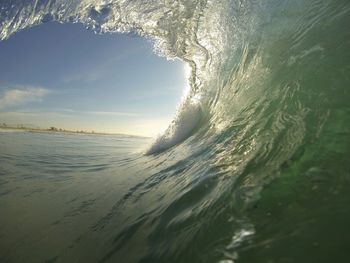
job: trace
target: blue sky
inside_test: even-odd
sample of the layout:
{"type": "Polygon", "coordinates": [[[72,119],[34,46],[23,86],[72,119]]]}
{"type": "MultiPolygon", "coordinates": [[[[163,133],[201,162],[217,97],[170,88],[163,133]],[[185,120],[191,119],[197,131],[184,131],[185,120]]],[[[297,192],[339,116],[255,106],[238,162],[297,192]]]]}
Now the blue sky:
{"type": "Polygon", "coordinates": [[[7,40],[0,43],[0,123],[32,125],[44,128],[52,126],[74,130],[92,130],[101,132],[124,133],[149,136],[154,136],[166,128],[175,113],[176,109],[186,85],[186,81],[183,63],[179,60],[169,61],[154,54],[152,48],[152,44],[147,40],[131,35],[109,34],[97,35],[78,24],[67,24],[49,23],[19,32],[7,40]]]}

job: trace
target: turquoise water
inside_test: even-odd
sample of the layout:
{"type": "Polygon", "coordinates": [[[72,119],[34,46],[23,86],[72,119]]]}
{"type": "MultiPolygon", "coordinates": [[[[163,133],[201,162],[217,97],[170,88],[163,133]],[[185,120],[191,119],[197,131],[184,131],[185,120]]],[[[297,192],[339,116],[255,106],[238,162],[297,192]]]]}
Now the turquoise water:
{"type": "Polygon", "coordinates": [[[350,196],[348,192],[350,181],[350,29],[350,4],[348,0],[222,1],[99,1],[95,0],[55,1],[5,1],[0,4],[0,36],[4,41],[19,30],[52,20],[64,23],[78,22],[99,33],[133,32],[153,40],[157,52],[170,58],[176,57],[186,62],[192,71],[189,77],[190,90],[166,132],[153,142],[135,138],[53,135],[22,133],[1,133],[1,207],[0,258],[6,262],[185,262],[345,262],[349,259],[350,219],[350,196]]]}

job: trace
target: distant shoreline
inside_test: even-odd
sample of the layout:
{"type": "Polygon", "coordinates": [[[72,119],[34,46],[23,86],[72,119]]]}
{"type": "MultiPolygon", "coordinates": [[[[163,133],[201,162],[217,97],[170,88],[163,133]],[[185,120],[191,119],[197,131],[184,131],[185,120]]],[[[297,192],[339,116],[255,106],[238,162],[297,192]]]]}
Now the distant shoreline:
{"type": "Polygon", "coordinates": [[[148,137],[128,134],[112,133],[106,133],[98,132],[90,131],[92,132],[86,131],[74,131],[62,129],[55,128],[53,127],[48,129],[36,128],[23,127],[5,126],[0,126],[0,131],[2,130],[10,132],[13,131],[18,131],[29,132],[40,133],[57,134],[64,133],[62,134],[82,135],[111,135],[122,136],[135,137],[150,138],[148,137]]]}

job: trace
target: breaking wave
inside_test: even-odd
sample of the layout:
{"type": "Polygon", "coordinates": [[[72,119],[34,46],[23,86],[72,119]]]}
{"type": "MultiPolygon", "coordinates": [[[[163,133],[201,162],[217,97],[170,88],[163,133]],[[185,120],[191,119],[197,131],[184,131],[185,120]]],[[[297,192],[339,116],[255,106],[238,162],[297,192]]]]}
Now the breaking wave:
{"type": "MultiPolygon", "coordinates": [[[[275,209],[285,225],[294,225],[286,219],[297,212],[291,208],[276,208],[274,203],[288,203],[297,206],[299,201],[292,198],[292,188],[299,189],[309,184],[313,185],[299,193],[304,197],[304,204],[310,204],[313,193],[327,196],[327,190],[315,183],[320,178],[341,195],[340,182],[348,185],[350,168],[347,159],[350,155],[350,62],[350,2],[343,0],[296,0],[284,1],[228,0],[220,1],[198,0],[161,1],[89,0],[38,0],[34,1],[10,0],[0,3],[0,37],[3,41],[20,30],[51,21],[66,23],[82,23],[98,33],[123,33],[132,32],[152,40],[157,53],[168,58],[178,58],[187,63],[191,70],[189,78],[190,91],[183,100],[175,118],[166,131],[148,148],[153,168],[168,159],[167,168],[163,170],[163,175],[155,174],[154,178],[159,186],[175,174],[187,184],[180,189],[172,188],[174,201],[168,203],[176,212],[162,209],[163,220],[156,231],[163,231],[167,237],[150,238],[156,248],[151,251],[145,262],[155,260],[208,262],[222,260],[236,260],[240,251],[242,262],[265,262],[263,258],[283,259],[277,252],[278,246],[295,240],[278,225],[270,226],[262,210],[252,208],[258,201],[267,210],[275,209]],[[264,190],[272,181],[285,190],[264,190]],[[258,249],[262,249],[268,243],[268,248],[260,261],[258,249]],[[253,236],[261,243],[251,244],[253,236]]],[[[316,220],[314,215],[304,211],[306,217],[300,217],[299,223],[309,215],[316,220]]],[[[303,262],[303,257],[296,253],[298,260],[292,262],[303,262]]],[[[344,195],[338,198],[345,202],[348,198],[344,195]]],[[[326,218],[327,214],[320,210],[320,216],[326,218]]]]}

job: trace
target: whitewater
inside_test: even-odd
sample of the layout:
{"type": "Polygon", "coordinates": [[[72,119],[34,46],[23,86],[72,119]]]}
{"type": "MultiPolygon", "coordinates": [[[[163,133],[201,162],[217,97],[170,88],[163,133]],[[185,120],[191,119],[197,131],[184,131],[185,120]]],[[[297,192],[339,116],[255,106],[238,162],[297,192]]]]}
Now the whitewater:
{"type": "Polygon", "coordinates": [[[152,142],[144,138],[52,135],[25,133],[0,133],[0,262],[287,262],[345,262],[349,259],[350,221],[350,64],[350,2],[346,0],[234,0],[213,1],[205,0],[150,1],[142,0],[65,0],[9,0],[0,2],[0,39],[4,41],[21,30],[47,22],[80,23],[99,34],[110,33],[134,33],[153,41],[155,52],[170,59],[179,58],[189,66],[188,91],[167,130],[152,142]]]}

